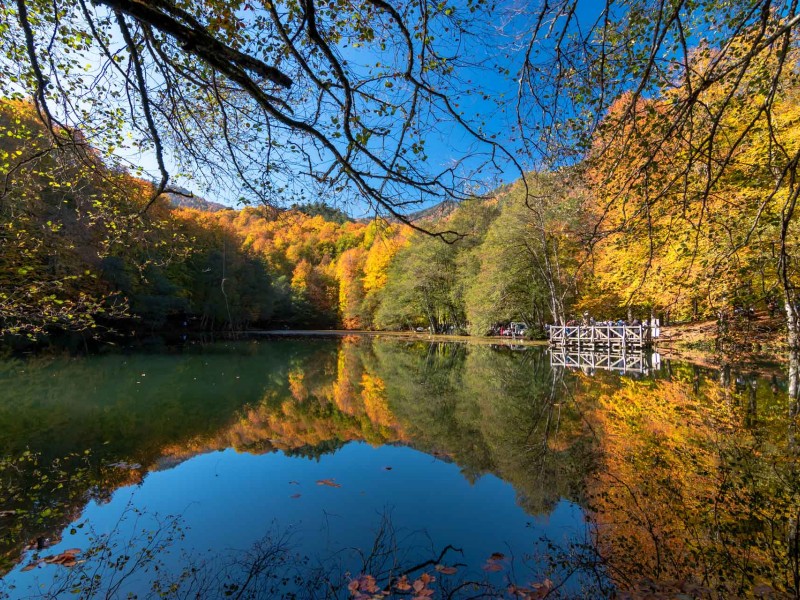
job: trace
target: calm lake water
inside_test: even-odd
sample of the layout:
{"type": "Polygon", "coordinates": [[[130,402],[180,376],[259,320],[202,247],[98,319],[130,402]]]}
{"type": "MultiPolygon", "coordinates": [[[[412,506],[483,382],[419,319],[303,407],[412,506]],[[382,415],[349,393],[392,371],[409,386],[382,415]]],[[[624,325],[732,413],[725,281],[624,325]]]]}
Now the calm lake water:
{"type": "Polygon", "coordinates": [[[204,343],[84,357],[41,357],[0,362],[0,597],[230,597],[367,598],[386,588],[396,597],[472,598],[607,597],[796,597],[800,588],[800,486],[796,407],[790,406],[781,373],[709,369],[679,363],[628,360],[628,372],[556,367],[566,359],[539,349],[354,337],[300,338],[204,343]]]}

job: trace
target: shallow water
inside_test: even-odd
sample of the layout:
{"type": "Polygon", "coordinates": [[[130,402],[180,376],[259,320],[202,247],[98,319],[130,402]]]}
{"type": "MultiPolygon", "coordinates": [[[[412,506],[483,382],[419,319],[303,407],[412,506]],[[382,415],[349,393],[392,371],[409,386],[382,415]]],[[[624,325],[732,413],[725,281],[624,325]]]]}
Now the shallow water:
{"type": "Polygon", "coordinates": [[[0,501],[0,594],[16,597],[163,595],[171,597],[351,597],[363,591],[346,587],[364,573],[403,598],[396,578],[406,572],[411,584],[426,572],[437,581],[421,581],[439,597],[512,597],[512,584],[531,597],[603,597],[619,592],[725,598],[764,593],[794,596],[798,588],[796,534],[800,512],[795,407],[789,405],[781,374],[711,370],[644,357],[630,362],[628,372],[552,367],[565,361],[541,348],[509,348],[350,337],[221,342],[75,358],[48,357],[0,362],[0,443],[2,450],[0,501]]]}

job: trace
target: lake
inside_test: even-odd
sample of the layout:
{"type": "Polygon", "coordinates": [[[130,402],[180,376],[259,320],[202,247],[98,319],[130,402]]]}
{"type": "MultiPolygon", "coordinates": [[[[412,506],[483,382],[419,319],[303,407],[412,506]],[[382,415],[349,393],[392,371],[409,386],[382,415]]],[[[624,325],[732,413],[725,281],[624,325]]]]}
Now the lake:
{"type": "Polygon", "coordinates": [[[91,356],[41,356],[0,361],[0,597],[359,598],[445,598],[749,597],[796,597],[800,588],[800,491],[797,407],[790,403],[781,370],[708,369],[646,355],[615,362],[603,357],[565,357],[544,348],[442,343],[400,338],[345,336],[202,342],[113,351],[91,356]]]}

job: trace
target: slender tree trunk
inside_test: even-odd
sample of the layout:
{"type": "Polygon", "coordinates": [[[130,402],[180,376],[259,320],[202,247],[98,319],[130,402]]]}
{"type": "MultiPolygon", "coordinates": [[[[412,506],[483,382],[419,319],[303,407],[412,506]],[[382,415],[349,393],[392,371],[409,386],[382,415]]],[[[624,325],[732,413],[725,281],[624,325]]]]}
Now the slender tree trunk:
{"type": "Polygon", "coordinates": [[[797,420],[800,413],[800,349],[794,348],[789,350],[788,388],[789,422],[788,442],[790,450],[796,452],[798,449],[798,433],[797,420]]]}
{"type": "Polygon", "coordinates": [[[784,295],[785,299],[787,326],[787,343],[790,349],[796,351],[800,350],[800,316],[798,313],[798,308],[795,303],[797,301],[790,292],[786,289],[784,295]]]}

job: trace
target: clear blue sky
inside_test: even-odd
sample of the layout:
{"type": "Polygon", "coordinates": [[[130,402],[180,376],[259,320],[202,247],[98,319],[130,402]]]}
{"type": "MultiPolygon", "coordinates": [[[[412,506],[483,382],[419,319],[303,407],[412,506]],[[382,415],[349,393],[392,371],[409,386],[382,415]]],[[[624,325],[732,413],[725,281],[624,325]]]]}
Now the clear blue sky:
{"type": "MultiPolygon", "coordinates": [[[[441,38],[441,48],[451,51],[474,65],[465,65],[458,70],[458,81],[449,90],[451,102],[458,104],[466,119],[477,126],[481,123],[484,133],[491,135],[515,156],[523,168],[529,169],[535,166],[536,157],[524,156],[516,132],[516,98],[524,48],[528,41],[526,33],[530,28],[539,2],[532,1],[528,6],[510,5],[496,10],[497,22],[480,24],[481,30],[475,38],[458,40],[459,48],[454,47],[457,38],[441,38]]],[[[459,171],[466,174],[476,167],[479,161],[475,158],[464,158],[484,147],[454,122],[442,119],[430,128],[425,138],[428,159],[426,167],[429,172],[437,172],[459,162],[459,171]]],[[[476,177],[488,189],[498,184],[512,181],[519,177],[519,171],[509,160],[500,159],[499,168],[480,173],[476,177]]],[[[195,183],[177,176],[172,183],[184,186],[209,200],[235,206],[238,195],[235,190],[207,193],[195,183]]],[[[382,53],[369,48],[340,47],[339,52],[357,73],[359,64],[373,63],[382,53]]],[[[153,174],[158,173],[153,153],[124,155],[129,162],[140,165],[153,174]]],[[[581,4],[579,18],[587,24],[596,19],[602,7],[597,3],[588,1],[581,4]]],[[[343,207],[355,216],[364,216],[369,210],[366,204],[356,202],[343,207]]],[[[179,173],[174,160],[168,156],[167,163],[172,174],[179,173]]],[[[332,195],[322,199],[333,205],[337,205],[337,198],[332,195]]],[[[416,210],[432,202],[410,208],[416,210]]],[[[463,3],[455,10],[465,10],[463,3]]]]}

